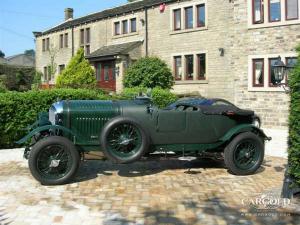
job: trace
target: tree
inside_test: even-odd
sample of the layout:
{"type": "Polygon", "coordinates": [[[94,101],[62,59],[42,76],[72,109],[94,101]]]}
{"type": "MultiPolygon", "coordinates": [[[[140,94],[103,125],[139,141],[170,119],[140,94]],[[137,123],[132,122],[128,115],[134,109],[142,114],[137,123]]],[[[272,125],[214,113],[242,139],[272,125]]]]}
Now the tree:
{"type": "Polygon", "coordinates": [[[35,50],[31,49],[27,50],[25,50],[24,53],[26,55],[34,57],[35,55],[35,50]]]}
{"type": "Polygon", "coordinates": [[[90,64],[89,61],[84,58],[84,52],[83,48],[80,48],[77,53],[71,60],[70,62],[67,66],[65,70],[57,77],[56,83],[56,87],[61,88],[95,88],[96,84],[96,82],[95,73],[90,64]]]}
{"type": "Polygon", "coordinates": [[[146,57],[140,59],[127,69],[125,73],[124,86],[129,88],[139,86],[141,86],[149,88],[160,87],[164,89],[170,89],[174,83],[172,74],[170,69],[165,62],[160,59],[156,57],[146,57]]]}
{"type": "Polygon", "coordinates": [[[56,58],[58,51],[57,47],[56,49],[52,44],[51,47],[49,49],[49,53],[50,61],[48,65],[49,70],[48,72],[49,74],[47,75],[51,77],[51,79],[54,78],[55,75],[57,70],[56,71],[57,66],[56,61],[55,63],[56,59],[56,58]]]}
{"type": "Polygon", "coordinates": [[[298,58],[297,63],[295,68],[289,76],[289,82],[291,93],[290,91],[291,97],[290,109],[289,122],[289,148],[288,152],[289,164],[289,171],[299,185],[300,185],[300,44],[297,49],[298,54],[298,58]]]}
{"type": "Polygon", "coordinates": [[[4,58],[5,57],[5,53],[1,50],[0,51],[0,58],[4,58]]]}

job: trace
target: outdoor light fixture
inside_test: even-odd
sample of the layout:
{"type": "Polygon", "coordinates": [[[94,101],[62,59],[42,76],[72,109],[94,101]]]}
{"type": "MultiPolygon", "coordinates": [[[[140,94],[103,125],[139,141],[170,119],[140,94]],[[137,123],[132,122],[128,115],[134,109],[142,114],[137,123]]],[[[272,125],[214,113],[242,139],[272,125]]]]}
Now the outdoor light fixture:
{"type": "Polygon", "coordinates": [[[288,81],[288,76],[290,72],[294,67],[294,66],[290,64],[288,65],[284,65],[286,64],[282,61],[280,56],[279,55],[277,60],[272,67],[273,68],[274,76],[274,82],[273,84],[278,86],[282,86],[287,93],[289,92],[288,81]],[[286,80],[285,81],[285,82],[282,81],[286,80]]]}
{"type": "Polygon", "coordinates": [[[117,65],[117,67],[115,67],[115,76],[118,77],[120,73],[120,69],[117,65]]]}
{"type": "Polygon", "coordinates": [[[140,19],[141,24],[144,26],[145,22],[145,20],[144,19],[140,19]]]}

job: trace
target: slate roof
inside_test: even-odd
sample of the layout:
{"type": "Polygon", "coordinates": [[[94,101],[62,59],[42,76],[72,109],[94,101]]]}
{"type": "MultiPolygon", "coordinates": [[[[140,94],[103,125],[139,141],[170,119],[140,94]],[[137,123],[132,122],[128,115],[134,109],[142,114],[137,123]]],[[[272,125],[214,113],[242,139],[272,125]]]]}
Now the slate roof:
{"type": "Polygon", "coordinates": [[[141,42],[143,41],[135,41],[137,42],[132,42],[120,44],[105,46],[104,46],[97,50],[91,53],[91,54],[85,57],[89,59],[94,58],[95,58],[111,56],[122,55],[128,54],[128,52],[143,43],[141,42]]]}
{"type": "Polygon", "coordinates": [[[14,65],[30,67],[34,67],[35,65],[35,57],[31,55],[22,54],[18,54],[18,55],[11,56],[6,58],[7,62],[7,64],[14,65]]]}
{"type": "Polygon", "coordinates": [[[163,3],[175,2],[179,0],[141,0],[143,1],[138,1],[130,3],[125,4],[120,6],[102,11],[85,16],[76,19],[70,20],[67,21],[54,27],[43,32],[36,32],[34,35],[39,36],[47,34],[61,30],[80,25],[81,24],[92,22],[98,20],[116,16],[121,14],[128,13],[146,8],[162,4],[163,3]]]}

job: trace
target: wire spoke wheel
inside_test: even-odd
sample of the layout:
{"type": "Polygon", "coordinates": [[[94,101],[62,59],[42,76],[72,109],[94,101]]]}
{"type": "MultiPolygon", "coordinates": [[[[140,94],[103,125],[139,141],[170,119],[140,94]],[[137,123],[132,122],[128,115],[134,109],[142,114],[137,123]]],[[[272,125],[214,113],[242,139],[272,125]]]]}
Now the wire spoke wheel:
{"type": "Polygon", "coordinates": [[[71,170],[72,164],[72,160],[70,152],[66,150],[64,146],[57,144],[56,145],[52,145],[46,146],[42,151],[41,150],[37,156],[37,169],[41,176],[48,179],[52,179],[54,180],[59,179],[63,177],[71,170]]]}
{"type": "Polygon", "coordinates": [[[132,124],[128,123],[122,123],[124,124],[120,124],[111,130],[107,137],[108,145],[109,150],[114,154],[120,157],[124,157],[132,155],[136,153],[140,148],[142,144],[142,139],[141,134],[138,128],[132,124]]]}
{"type": "Polygon", "coordinates": [[[239,169],[244,169],[246,170],[252,168],[257,162],[259,158],[259,151],[257,148],[257,147],[253,141],[249,140],[244,140],[236,146],[234,153],[234,161],[237,167],[241,168],[239,169]]]}

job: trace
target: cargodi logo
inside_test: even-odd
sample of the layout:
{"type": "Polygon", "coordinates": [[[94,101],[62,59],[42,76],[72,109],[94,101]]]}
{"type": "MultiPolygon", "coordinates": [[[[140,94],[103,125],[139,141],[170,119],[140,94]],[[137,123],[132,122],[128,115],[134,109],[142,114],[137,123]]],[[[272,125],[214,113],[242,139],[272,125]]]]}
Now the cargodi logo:
{"type": "Polygon", "coordinates": [[[245,206],[252,207],[256,209],[264,210],[273,209],[284,208],[290,204],[291,203],[290,199],[285,198],[281,198],[275,195],[271,194],[260,194],[256,196],[250,198],[242,199],[242,204],[245,206]]]}

